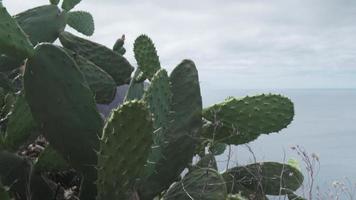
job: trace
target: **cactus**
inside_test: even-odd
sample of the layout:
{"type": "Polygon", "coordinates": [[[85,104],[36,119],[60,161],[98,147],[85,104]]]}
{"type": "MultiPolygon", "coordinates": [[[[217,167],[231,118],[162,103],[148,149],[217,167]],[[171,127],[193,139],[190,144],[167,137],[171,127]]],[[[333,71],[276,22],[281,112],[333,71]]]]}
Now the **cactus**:
{"type": "Polygon", "coordinates": [[[195,137],[197,137],[201,127],[202,122],[201,121],[202,103],[199,82],[198,73],[194,63],[189,60],[185,60],[172,71],[170,78],[170,88],[172,92],[172,100],[171,109],[172,113],[171,120],[166,137],[166,144],[162,149],[163,157],[156,163],[155,172],[147,178],[141,187],[140,190],[143,199],[151,199],[164,190],[168,188],[170,184],[176,180],[191,161],[194,153],[196,142],[195,137]]]}
{"type": "Polygon", "coordinates": [[[92,91],[95,98],[96,102],[102,104],[106,104],[110,103],[114,99],[116,92],[116,84],[112,77],[103,70],[90,61],[79,55],[69,50],[65,50],[69,53],[76,62],[79,69],[82,73],[89,86],[92,91]]]}
{"type": "Polygon", "coordinates": [[[93,35],[95,27],[94,26],[94,21],[92,16],[90,13],[83,11],[71,11],[73,12],[68,12],[66,15],[66,20],[68,25],[84,35],[89,36],[93,35]]]}
{"type": "MultiPolygon", "coordinates": [[[[80,199],[85,200],[130,199],[134,197],[145,200],[158,199],[166,200],[187,199],[220,199],[224,200],[241,199],[268,199],[266,195],[284,195],[291,199],[301,199],[295,192],[304,180],[299,170],[290,165],[272,162],[256,163],[245,166],[237,166],[221,174],[217,172],[215,156],[223,153],[227,145],[240,145],[254,140],[260,135],[280,131],[292,121],[294,113],[293,103],[287,98],[277,95],[262,95],[237,99],[232,97],[223,102],[209,107],[203,110],[197,69],[192,61],[186,59],[176,67],[168,77],[167,73],[161,66],[154,43],[147,35],[141,35],[134,42],[134,52],[138,67],[131,79],[131,74],[134,68],[123,56],[125,36],[118,39],[112,49],[64,31],[66,24],[86,35],[92,35],[94,31],[94,23],[91,14],[83,11],[71,11],[81,0],[63,0],[62,10],[58,8],[59,0],[50,0],[51,5],[42,6],[21,13],[12,18],[4,7],[0,7],[0,72],[0,102],[1,106],[0,180],[9,190],[10,198],[39,200],[56,198],[55,183],[44,175],[51,171],[63,171],[73,167],[81,176],[80,199]],[[33,163],[24,158],[3,150],[16,151],[41,132],[50,143],[33,163]],[[104,127],[103,121],[96,109],[96,103],[110,103],[115,95],[116,86],[130,83],[124,104],[114,111],[104,127]],[[48,43],[36,44],[42,42],[53,42],[59,37],[64,48],[48,43]],[[22,64],[26,65],[23,84],[19,68],[22,64]],[[192,159],[197,155],[202,159],[192,167],[192,159]],[[151,83],[145,92],[144,83],[147,78],[151,83]]],[[[0,194],[7,198],[2,185],[0,185],[0,194]]]]}
{"type": "Polygon", "coordinates": [[[45,136],[49,141],[53,148],[60,153],[72,166],[83,174],[84,180],[82,187],[81,196],[84,199],[94,199],[96,191],[94,182],[96,179],[96,171],[94,167],[97,163],[97,159],[95,150],[99,149],[99,138],[103,125],[102,120],[96,109],[94,100],[92,94],[76,64],[64,50],[54,45],[44,43],[37,46],[34,57],[28,60],[24,78],[25,90],[25,95],[30,107],[35,120],[41,127],[45,136]]]}
{"type": "Polygon", "coordinates": [[[134,46],[134,50],[135,58],[140,69],[142,73],[137,77],[137,81],[142,81],[146,79],[146,78],[150,80],[151,80],[156,72],[157,71],[161,68],[159,58],[155,47],[152,41],[149,37],[145,35],[140,35],[135,41],[134,46]]]}
{"type": "Polygon", "coordinates": [[[118,85],[125,84],[129,82],[130,78],[133,68],[130,64],[125,58],[104,46],[90,41],[76,36],[70,33],[66,32],[62,32],[59,37],[61,42],[63,46],[69,49],[91,61],[98,66],[111,75],[118,85]]]}
{"type": "Polygon", "coordinates": [[[125,96],[125,97],[124,101],[128,101],[138,99],[136,100],[140,100],[143,97],[144,93],[144,82],[137,82],[135,81],[136,77],[140,74],[140,71],[138,67],[135,72],[133,77],[130,82],[129,87],[125,96]]]}
{"type": "Polygon", "coordinates": [[[42,42],[54,42],[58,37],[60,32],[64,31],[66,24],[65,17],[65,13],[61,12],[59,8],[55,5],[45,5],[28,10],[18,14],[14,16],[14,17],[24,31],[30,38],[31,42],[35,45],[42,42]]]}
{"type": "Polygon", "coordinates": [[[200,159],[198,163],[194,166],[194,169],[209,168],[216,170],[218,170],[217,163],[214,155],[210,153],[206,155],[200,159]]]}
{"type": "Polygon", "coordinates": [[[122,37],[118,39],[115,43],[113,47],[113,51],[117,52],[118,54],[123,55],[126,53],[126,49],[123,47],[125,40],[125,35],[122,35],[122,37]]]}
{"type": "Polygon", "coordinates": [[[23,60],[21,59],[17,59],[13,57],[8,56],[4,54],[0,55],[0,72],[6,72],[11,71],[15,69],[20,67],[23,63],[23,60]]]}
{"type": "Polygon", "coordinates": [[[227,170],[223,175],[225,179],[228,186],[228,193],[238,193],[239,191],[238,185],[241,185],[245,187],[250,190],[255,191],[263,195],[282,195],[287,194],[292,191],[296,191],[300,187],[303,182],[303,176],[299,170],[287,164],[283,164],[274,162],[265,162],[261,163],[256,163],[245,166],[238,167],[227,170]]]}
{"type": "Polygon", "coordinates": [[[294,113],[293,103],[288,98],[278,95],[274,95],[270,94],[266,95],[263,94],[258,96],[248,97],[241,99],[230,98],[223,102],[204,109],[203,114],[204,118],[213,122],[209,124],[205,124],[204,133],[205,137],[221,142],[229,144],[244,144],[256,139],[261,134],[268,134],[273,132],[277,132],[288,126],[293,119],[294,113]]]}
{"type": "Polygon", "coordinates": [[[164,141],[167,131],[170,120],[169,116],[171,108],[172,96],[169,86],[169,78],[166,71],[164,69],[160,69],[154,76],[149,87],[145,93],[143,99],[147,104],[150,111],[152,115],[154,125],[153,142],[152,151],[149,157],[148,162],[146,168],[146,176],[154,173],[155,162],[156,164],[162,156],[161,148],[163,148],[165,141],[164,141]]]}
{"type": "Polygon", "coordinates": [[[33,118],[29,107],[23,94],[19,94],[17,98],[8,120],[6,131],[3,140],[4,145],[5,143],[5,148],[10,151],[16,151],[23,145],[31,138],[35,138],[39,135],[39,131],[36,123],[33,118]]]}
{"type": "MultiPolygon", "coordinates": [[[[9,194],[8,195],[8,190],[5,186],[4,187],[0,181],[0,199],[5,200],[11,200],[9,194]]],[[[1,0],[0,2],[0,7],[1,5],[1,0]]]]}
{"type": "Polygon", "coordinates": [[[16,197],[16,199],[25,199],[28,195],[29,175],[31,168],[30,162],[23,158],[11,153],[4,151],[0,151],[0,182],[5,186],[9,187],[11,195],[12,196],[16,197]]]}
{"type": "Polygon", "coordinates": [[[112,115],[105,127],[103,135],[101,139],[101,147],[98,156],[98,179],[97,183],[98,187],[98,200],[117,199],[126,199],[132,190],[136,179],[140,177],[143,167],[146,162],[152,142],[152,134],[153,128],[151,118],[147,109],[144,103],[139,101],[131,101],[124,104],[112,113],[112,115]],[[131,156],[135,156],[134,160],[131,156]]]}
{"type": "Polygon", "coordinates": [[[33,47],[23,30],[21,29],[17,23],[10,15],[4,7],[0,7],[0,54],[6,54],[9,56],[14,57],[20,59],[22,59],[26,57],[31,57],[33,54],[33,47]]]}
{"type": "Polygon", "coordinates": [[[216,171],[212,169],[208,168],[202,168],[193,171],[184,177],[181,181],[174,184],[168,190],[162,200],[184,200],[189,199],[210,200],[225,200],[227,197],[227,189],[222,176],[216,171]]]}
{"type": "Polygon", "coordinates": [[[78,4],[82,1],[80,0],[63,0],[62,5],[62,9],[67,10],[65,11],[70,11],[72,9],[78,4]]]}
{"type": "Polygon", "coordinates": [[[52,5],[58,5],[60,0],[49,0],[52,5]]]}

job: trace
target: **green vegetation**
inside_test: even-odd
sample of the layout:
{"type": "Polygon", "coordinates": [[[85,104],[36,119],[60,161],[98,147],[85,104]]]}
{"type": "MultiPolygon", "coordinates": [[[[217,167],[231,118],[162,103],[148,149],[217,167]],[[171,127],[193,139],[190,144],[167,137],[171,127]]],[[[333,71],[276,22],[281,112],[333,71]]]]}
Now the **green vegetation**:
{"type": "Polygon", "coordinates": [[[198,70],[193,61],[184,59],[169,75],[161,66],[155,45],[147,35],[138,36],[134,44],[134,52],[138,67],[133,75],[134,68],[125,57],[124,36],[116,41],[113,49],[64,31],[66,23],[87,36],[94,33],[94,23],[90,13],[82,11],[71,11],[81,0],[64,0],[60,10],[59,1],[51,0],[50,4],[31,9],[11,17],[4,7],[0,7],[0,98],[1,102],[0,157],[0,199],[30,199],[35,200],[54,199],[58,192],[55,181],[48,175],[74,169],[80,178],[80,191],[78,195],[81,200],[102,200],[133,199],[137,197],[142,200],[181,200],[192,199],[211,200],[254,199],[258,200],[267,199],[267,195],[283,195],[291,199],[300,198],[294,193],[303,183],[303,176],[299,170],[292,165],[274,162],[256,163],[244,166],[237,166],[224,172],[218,172],[215,156],[222,154],[227,146],[244,144],[256,139],[262,134],[270,134],[284,129],[292,122],[294,114],[293,103],[287,98],[280,95],[266,94],[241,98],[230,97],[222,102],[206,108],[202,107],[198,70]],[[108,119],[104,120],[97,111],[96,104],[108,104],[113,100],[117,86],[129,84],[125,102],[113,111],[108,119]],[[46,144],[35,155],[23,153],[26,146],[33,143],[43,136],[46,144]],[[58,37],[62,46],[52,44],[58,37]],[[199,157],[199,163],[192,163],[193,157],[199,157]],[[148,88],[144,88],[144,81],[149,82],[148,88]]]}

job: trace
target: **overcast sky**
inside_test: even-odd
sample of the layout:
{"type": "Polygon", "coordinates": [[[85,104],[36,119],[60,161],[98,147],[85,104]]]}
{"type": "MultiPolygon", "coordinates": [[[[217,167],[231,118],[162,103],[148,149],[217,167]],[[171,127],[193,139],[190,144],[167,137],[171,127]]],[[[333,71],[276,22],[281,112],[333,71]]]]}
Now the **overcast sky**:
{"type": "MultiPolygon", "coordinates": [[[[181,0],[177,1],[155,0],[84,0],[75,10],[86,10],[93,14],[97,29],[91,39],[111,47],[117,38],[124,33],[127,39],[126,46],[128,59],[134,63],[132,51],[132,45],[135,38],[142,33],[148,34],[155,43],[163,66],[169,71],[183,59],[188,58],[194,60],[199,70],[202,87],[214,89],[251,88],[356,88],[356,0],[202,0],[181,0]]],[[[13,15],[31,7],[47,4],[47,0],[3,0],[6,6],[13,15]]]]}

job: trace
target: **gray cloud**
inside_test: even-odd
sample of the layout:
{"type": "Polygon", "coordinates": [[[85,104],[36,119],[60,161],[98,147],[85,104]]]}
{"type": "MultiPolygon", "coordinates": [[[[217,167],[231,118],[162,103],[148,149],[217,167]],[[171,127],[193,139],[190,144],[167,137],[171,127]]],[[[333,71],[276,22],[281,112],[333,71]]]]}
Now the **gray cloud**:
{"type": "MultiPolygon", "coordinates": [[[[141,33],[149,34],[155,42],[163,65],[170,70],[184,58],[190,58],[195,61],[200,71],[200,76],[203,88],[278,88],[349,87],[356,87],[356,25],[354,21],[356,17],[356,2],[351,0],[271,0],[267,1],[249,0],[199,0],[193,1],[183,0],[175,2],[162,0],[132,0],[128,1],[106,0],[102,1],[92,0],[84,0],[77,9],[87,10],[94,14],[96,25],[96,31],[92,39],[110,47],[121,34],[125,33],[127,37],[128,58],[133,62],[132,45],[135,38],[141,33]]],[[[10,12],[15,13],[35,5],[48,3],[44,0],[4,0],[4,4],[9,7],[10,12]]]]}

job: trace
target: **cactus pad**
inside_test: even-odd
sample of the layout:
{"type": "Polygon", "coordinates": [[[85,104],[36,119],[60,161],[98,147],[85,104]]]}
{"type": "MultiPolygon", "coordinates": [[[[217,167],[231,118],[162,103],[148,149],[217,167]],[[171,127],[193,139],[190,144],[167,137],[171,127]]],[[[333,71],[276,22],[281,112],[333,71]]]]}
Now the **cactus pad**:
{"type": "Polygon", "coordinates": [[[20,199],[27,199],[27,195],[29,179],[29,175],[31,170],[31,166],[30,162],[25,159],[20,157],[15,154],[10,153],[5,151],[0,151],[0,182],[1,182],[6,186],[10,188],[10,192],[13,196],[17,196],[19,200],[20,199]]]}
{"type": "Polygon", "coordinates": [[[143,99],[147,104],[153,118],[154,130],[152,152],[151,151],[146,169],[147,175],[153,172],[155,163],[162,157],[161,149],[164,145],[164,138],[168,128],[170,121],[169,115],[171,110],[170,107],[172,100],[172,94],[170,88],[169,78],[166,71],[164,69],[160,69],[154,76],[149,87],[145,93],[143,99]]]}
{"type": "Polygon", "coordinates": [[[168,188],[173,181],[177,180],[182,172],[192,160],[194,154],[196,143],[196,137],[200,130],[202,122],[201,114],[202,108],[202,103],[199,82],[198,73],[194,63],[189,60],[185,60],[172,71],[170,78],[170,87],[172,94],[172,100],[171,109],[172,113],[170,118],[171,120],[165,139],[166,144],[161,151],[163,156],[156,164],[155,173],[148,177],[140,191],[144,199],[150,199],[159,194],[159,192],[168,188]]]}
{"type": "Polygon", "coordinates": [[[94,22],[92,15],[88,12],[84,11],[74,11],[72,12],[68,12],[66,15],[67,24],[79,32],[87,36],[89,36],[93,35],[95,29],[94,22]]]}
{"type": "Polygon", "coordinates": [[[64,30],[66,25],[65,14],[55,5],[45,5],[47,6],[42,6],[31,9],[18,14],[14,16],[14,17],[24,31],[29,37],[33,45],[37,45],[39,43],[44,42],[48,42],[53,43],[58,37],[60,32],[64,30]]]}
{"type": "Polygon", "coordinates": [[[197,164],[193,166],[195,167],[194,168],[200,169],[203,168],[210,168],[216,170],[218,170],[217,163],[214,155],[210,153],[201,158],[197,164]]]}
{"type": "Polygon", "coordinates": [[[27,103],[25,98],[23,94],[20,94],[17,98],[8,121],[4,139],[5,144],[7,149],[12,151],[16,151],[23,145],[31,138],[35,138],[39,133],[38,129],[37,124],[34,120],[29,106],[27,103]]]}
{"type": "Polygon", "coordinates": [[[61,48],[51,44],[44,43],[37,46],[34,57],[28,60],[25,72],[24,81],[25,95],[32,112],[34,118],[39,125],[46,138],[54,149],[58,152],[77,170],[83,174],[84,181],[81,190],[81,198],[86,199],[94,199],[96,194],[96,187],[94,183],[97,175],[95,167],[97,163],[97,156],[95,151],[99,149],[99,137],[102,131],[103,123],[100,115],[97,111],[95,102],[91,91],[84,78],[73,59],[61,48]]]}
{"type": "Polygon", "coordinates": [[[147,78],[147,79],[151,80],[156,72],[161,68],[160,62],[157,53],[156,49],[152,41],[149,37],[145,35],[140,35],[135,41],[134,46],[134,50],[135,58],[140,69],[142,73],[136,80],[141,81],[147,78]]]}
{"type": "Polygon", "coordinates": [[[144,93],[144,82],[136,82],[135,79],[140,73],[140,72],[139,68],[137,68],[132,79],[130,81],[129,87],[126,93],[124,101],[136,100],[140,100],[143,97],[144,93]]]}
{"type": "Polygon", "coordinates": [[[145,105],[142,101],[131,101],[123,104],[123,105],[113,112],[109,120],[104,129],[104,132],[101,141],[101,147],[98,156],[98,179],[97,183],[98,187],[98,200],[117,199],[125,199],[134,185],[135,181],[141,174],[149,153],[152,142],[152,135],[153,127],[149,112],[145,105]]]}
{"type": "Polygon", "coordinates": [[[60,34],[60,40],[63,46],[75,52],[89,60],[105,71],[112,76],[118,86],[119,85],[125,84],[130,81],[130,77],[133,70],[134,69],[126,59],[117,53],[108,48],[104,46],[76,36],[68,32],[64,32],[60,34]]]}
{"type": "Polygon", "coordinates": [[[63,0],[62,5],[62,9],[67,10],[65,11],[70,11],[72,9],[78,4],[82,1],[80,0],[63,0]]]}
{"type": "Polygon", "coordinates": [[[81,71],[89,86],[92,91],[96,101],[96,103],[102,104],[106,104],[110,103],[114,99],[116,92],[116,84],[112,77],[103,70],[90,61],[79,55],[68,50],[67,51],[73,58],[76,62],[79,69],[81,71]]]}
{"type": "Polygon", "coordinates": [[[204,109],[203,113],[203,117],[212,122],[212,123],[204,125],[204,136],[227,144],[242,144],[247,143],[257,138],[261,134],[268,134],[273,132],[277,132],[289,125],[293,119],[294,111],[293,103],[288,98],[278,95],[269,94],[267,95],[264,94],[256,96],[248,97],[241,99],[230,98],[223,102],[204,109]]]}
{"type": "Polygon", "coordinates": [[[33,50],[33,46],[24,32],[17,23],[10,15],[4,7],[0,7],[0,54],[7,54],[7,55],[21,59],[32,56],[34,52],[33,50]]]}
{"type": "Polygon", "coordinates": [[[191,172],[186,175],[181,181],[176,183],[172,186],[169,189],[163,198],[163,200],[185,200],[189,199],[210,200],[225,200],[227,197],[227,189],[223,177],[216,171],[212,169],[206,168],[201,168],[203,169],[198,169],[191,172]]]}
{"type": "Polygon", "coordinates": [[[286,194],[286,191],[296,191],[300,187],[303,182],[304,177],[301,172],[297,169],[289,165],[275,162],[264,162],[260,163],[256,163],[245,166],[233,168],[224,173],[223,175],[226,181],[227,187],[229,193],[238,193],[239,191],[238,185],[241,185],[249,190],[254,191],[258,194],[263,195],[282,195],[286,194]]]}
{"type": "Polygon", "coordinates": [[[8,56],[4,54],[0,55],[0,72],[5,72],[13,70],[20,67],[23,63],[23,61],[22,59],[18,59],[8,56]]]}

